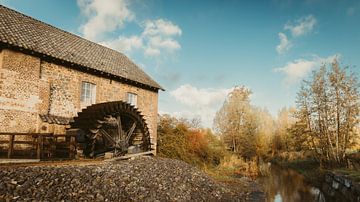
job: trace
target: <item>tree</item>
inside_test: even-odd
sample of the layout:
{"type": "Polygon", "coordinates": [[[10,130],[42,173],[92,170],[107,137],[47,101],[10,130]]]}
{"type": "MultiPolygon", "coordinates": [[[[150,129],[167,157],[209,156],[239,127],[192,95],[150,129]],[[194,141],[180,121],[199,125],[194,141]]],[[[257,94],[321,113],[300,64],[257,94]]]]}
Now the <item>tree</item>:
{"type": "Polygon", "coordinates": [[[256,155],[262,157],[266,156],[270,151],[271,142],[273,138],[275,131],[275,123],[274,119],[270,113],[269,114],[268,110],[255,107],[253,107],[253,111],[252,109],[253,114],[256,118],[256,120],[255,125],[256,123],[255,139],[256,155]]]}
{"type": "Polygon", "coordinates": [[[293,116],[295,109],[293,108],[288,108],[284,107],[278,112],[278,116],[276,120],[275,132],[272,141],[272,147],[273,153],[275,152],[286,151],[288,152],[292,150],[298,150],[296,142],[294,137],[290,130],[291,126],[296,123],[295,122],[295,118],[293,116]]]}
{"type": "Polygon", "coordinates": [[[247,159],[250,159],[256,156],[259,157],[266,155],[268,153],[270,140],[273,133],[273,127],[274,123],[272,117],[266,110],[254,107],[250,103],[250,99],[251,91],[242,85],[241,87],[236,87],[228,96],[223,105],[216,114],[214,121],[214,129],[221,137],[226,145],[235,153],[247,159]]]}
{"type": "Polygon", "coordinates": [[[346,68],[341,68],[335,59],[328,69],[324,64],[318,71],[314,71],[309,81],[304,81],[297,97],[297,108],[296,117],[298,121],[295,128],[292,130],[297,131],[297,135],[306,136],[301,139],[307,140],[309,144],[309,149],[312,149],[320,160],[329,163],[343,164],[345,162],[346,152],[351,146],[355,137],[355,127],[359,124],[360,106],[359,102],[360,98],[359,91],[359,85],[357,77],[354,73],[349,73],[346,68]]]}
{"type": "Polygon", "coordinates": [[[214,120],[214,128],[217,133],[221,135],[225,143],[230,147],[233,152],[238,152],[240,148],[240,144],[241,139],[244,135],[250,128],[245,128],[247,125],[246,121],[247,121],[250,110],[250,101],[249,96],[251,95],[251,91],[242,85],[241,87],[235,87],[234,89],[228,96],[220,110],[216,114],[214,120]]]}
{"type": "Polygon", "coordinates": [[[185,160],[183,161],[189,162],[191,158],[190,157],[188,152],[187,141],[186,135],[188,131],[188,127],[186,123],[168,115],[159,116],[158,126],[157,129],[158,133],[157,146],[157,151],[159,155],[171,158],[185,160]]]}

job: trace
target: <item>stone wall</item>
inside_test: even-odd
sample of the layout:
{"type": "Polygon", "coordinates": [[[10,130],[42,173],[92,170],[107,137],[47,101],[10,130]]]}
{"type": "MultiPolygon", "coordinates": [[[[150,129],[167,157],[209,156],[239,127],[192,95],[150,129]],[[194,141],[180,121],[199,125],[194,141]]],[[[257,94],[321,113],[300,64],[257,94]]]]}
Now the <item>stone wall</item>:
{"type": "Polygon", "coordinates": [[[339,173],[328,172],[325,176],[325,180],[322,185],[322,190],[325,195],[329,198],[334,199],[338,199],[341,201],[354,201],[360,202],[360,184],[339,173]]]}
{"type": "Polygon", "coordinates": [[[0,52],[0,123],[1,127],[0,132],[52,132],[56,129],[57,132],[65,132],[65,127],[51,126],[40,121],[39,114],[48,114],[65,117],[74,117],[81,109],[80,97],[81,93],[81,86],[83,81],[89,82],[96,85],[96,103],[120,100],[126,101],[126,96],[128,92],[137,94],[137,107],[144,115],[150,131],[153,144],[156,144],[156,140],[158,96],[157,92],[147,90],[102,77],[86,73],[60,65],[44,61],[39,58],[10,50],[5,49],[0,52]]]}
{"type": "Polygon", "coordinates": [[[16,52],[6,50],[2,50],[0,57],[2,62],[0,69],[0,120],[1,132],[37,132],[38,112],[38,108],[42,102],[39,93],[43,84],[39,79],[39,75],[40,59],[36,57],[31,56],[16,52]]]}

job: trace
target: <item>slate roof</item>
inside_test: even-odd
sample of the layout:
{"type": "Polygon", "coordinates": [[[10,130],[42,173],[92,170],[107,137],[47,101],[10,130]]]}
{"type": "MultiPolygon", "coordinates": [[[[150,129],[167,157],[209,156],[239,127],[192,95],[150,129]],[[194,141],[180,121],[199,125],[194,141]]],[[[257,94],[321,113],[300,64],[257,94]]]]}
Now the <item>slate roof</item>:
{"type": "Polygon", "coordinates": [[[88,68],[125,79],[137,82],[156,89],[162,89],[162,87],[149,76],[128,58],[124,54],[82,38],[78,36],[52,26],[8,8],[0,5],[0,43],[28,50],[80,66],[85,69],[88,68]]]}

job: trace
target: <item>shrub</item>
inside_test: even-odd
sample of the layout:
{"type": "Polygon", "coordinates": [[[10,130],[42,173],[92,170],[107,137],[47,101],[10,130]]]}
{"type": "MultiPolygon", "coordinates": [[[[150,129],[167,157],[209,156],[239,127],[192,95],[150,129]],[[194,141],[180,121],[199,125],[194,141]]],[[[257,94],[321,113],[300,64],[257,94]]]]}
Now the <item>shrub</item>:
{"type": "Polygon", "coordinates": [[[200,167],[214,167],[220,164],[221,160],[224,156],[226,152],[225,146],[216,136],[212,134],[211,130],[207,130],[196,128],[191,127],[191,124],[186,120],[181,120],[171,117],[167,115],[164,115],[159,117],[158,132],[158,155],[165,157],[178,159],[194,165],[200,167]]]}

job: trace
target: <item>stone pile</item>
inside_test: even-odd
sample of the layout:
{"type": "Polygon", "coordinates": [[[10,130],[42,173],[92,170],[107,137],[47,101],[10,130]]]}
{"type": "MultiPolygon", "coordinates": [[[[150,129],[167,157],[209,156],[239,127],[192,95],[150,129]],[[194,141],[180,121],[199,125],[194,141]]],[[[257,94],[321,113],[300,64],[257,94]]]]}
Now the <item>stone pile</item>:
{"type": "Polygon", "coordinates": [[[169,159],[152,157],[140,157],[131,160],[112,162],[104,162],[91,165],[52,165],[40,166],[4,167],[0,169],[0,201],[6,200],[29,201],[119,201],[233,201],[243,201],[250,198],[248,194],[240,191],[236,191],[221,183],[216,182],[196,168],[181,161],[169,159]]]}

